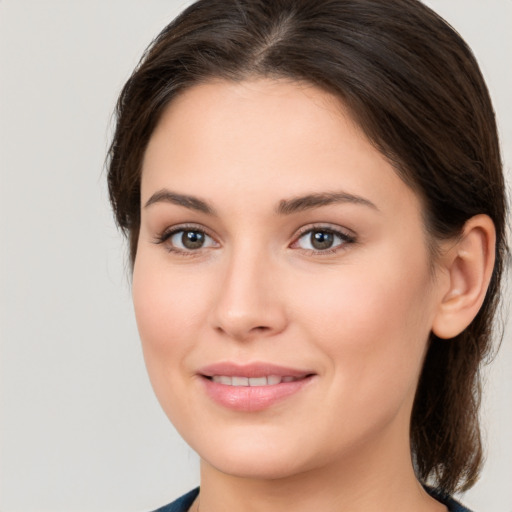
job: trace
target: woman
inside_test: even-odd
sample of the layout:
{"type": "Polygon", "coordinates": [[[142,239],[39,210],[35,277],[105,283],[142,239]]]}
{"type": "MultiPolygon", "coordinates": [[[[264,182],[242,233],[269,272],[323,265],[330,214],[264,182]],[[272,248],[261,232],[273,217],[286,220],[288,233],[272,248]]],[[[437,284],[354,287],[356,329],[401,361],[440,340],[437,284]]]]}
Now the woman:
{"type": "Polygon", "coordinates": [[[473,485],[483,459],[478,424],[479,366],[489,350],[504,256],[505,194],[494,115],[488,93],[471,51],[445,22],[417,0],[199,0],[158,35],[123,90],[118,103],[117,125],[109,162],[110,195],[118,223],[129,236],[133,276],[133,298],[148,371],[157,396],[168,417],[201,459],[201,491],[195,490],[161,511],[303,510],[348,511],[464,511],[449,495],[473,485]]]}

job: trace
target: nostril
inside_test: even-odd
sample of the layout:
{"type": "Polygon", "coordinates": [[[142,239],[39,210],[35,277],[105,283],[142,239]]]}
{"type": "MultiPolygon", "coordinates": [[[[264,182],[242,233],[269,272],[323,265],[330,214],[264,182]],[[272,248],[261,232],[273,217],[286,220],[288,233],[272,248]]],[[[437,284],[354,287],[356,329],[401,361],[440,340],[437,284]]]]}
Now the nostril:
{"type": "Polygon", "coordinates": [[[267,336],[273,333],[278,333],[282,331],[286,324],[286,317],[282,308],[279,303],[274,304],[260,298],[257,301],[255,297],[251,296],[251,301],[246,297],[240,297],[239,294],[233,292],[231,294],[226,293],[224,297],[216,303],[212,310],[210,319],[211,325],[217,334],[226,336],[242,340],[249,337],[260,336],[267,336]]]}

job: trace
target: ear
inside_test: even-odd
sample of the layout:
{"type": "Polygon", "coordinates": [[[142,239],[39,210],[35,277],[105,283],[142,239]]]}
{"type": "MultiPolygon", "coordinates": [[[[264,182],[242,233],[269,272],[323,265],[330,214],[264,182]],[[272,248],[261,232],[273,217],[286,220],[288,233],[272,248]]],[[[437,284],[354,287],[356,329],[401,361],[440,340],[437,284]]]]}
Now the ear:
{"type": "Polygon", "coordinates": [[[459,334],[470,324],[477,314],[484,300],[494,267],[496,238],[494,224],[488,216],[481,214],[473,217],[466,222],[462,235],[446,252],[441,258],[441,263],[442,270],[447,279],[443,279],[444,286],[441,299],[436,312],[432,328],[433,333],[439,337],[447,339],[452,338],[459,334]]]}

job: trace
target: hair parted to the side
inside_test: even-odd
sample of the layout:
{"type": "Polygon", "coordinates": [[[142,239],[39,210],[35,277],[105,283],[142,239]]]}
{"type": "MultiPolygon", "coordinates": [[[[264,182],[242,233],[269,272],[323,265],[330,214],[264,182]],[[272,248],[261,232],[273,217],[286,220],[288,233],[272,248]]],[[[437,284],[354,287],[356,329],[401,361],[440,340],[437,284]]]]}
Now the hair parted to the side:
{"type": "Polygon", "coordinates": [[[497,232],[496,264],[485,302],[472,324],[457,337],[447,341],[432,337],[417,391],[411,419],[411,446],[418,478],[446,492],[468,489],[475,482],[483,459],[478,417],[480,394],[479,368],[489,352],[506,248],[505,233],[506,198],[495,119],[488,91],[471,50],[448,24],[418,0],[200,0],[191,5],[153,41],[121,93],[117,107],[117,124],[109,155],[109,191],[117,222],[129,236],[131,261],[135,261],[140,221],[140,192],[141,166],[146,146],[166,106],[178,93],[200,82],[216,78],[238,81],[254,77],[282,78],[311,83],[339,96],[371,141],[389,159],[401,177],[423,200],[426,230],[434,248],[436,240],[458,236],[467,220],[480,212],[491,216],[497,232]]]}

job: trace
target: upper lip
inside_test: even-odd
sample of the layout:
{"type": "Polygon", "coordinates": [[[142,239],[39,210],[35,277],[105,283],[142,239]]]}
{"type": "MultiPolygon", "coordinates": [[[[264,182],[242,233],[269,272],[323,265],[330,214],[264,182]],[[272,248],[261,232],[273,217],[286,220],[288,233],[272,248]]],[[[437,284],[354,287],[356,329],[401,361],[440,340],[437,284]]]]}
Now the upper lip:
{"type": "Polygon", "coordinates": [[[224,376],[235,377],[235,376],[251,378],[251,377],[276,376],[301,378],[315,373],[309,370],[293,368],[277,365],[270,363],[259,362],[247,364],[240,364],[229,362],[220,362],[205,366],[199,369],[198,373],[203,376],[207,377],[220,376],[224,376]]]}

